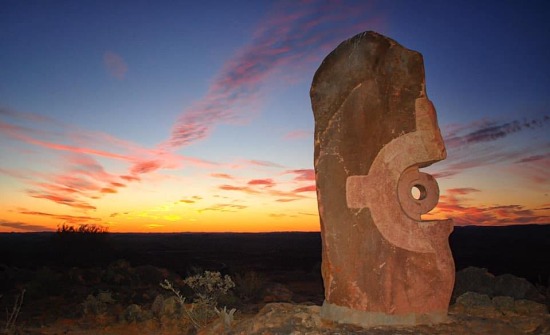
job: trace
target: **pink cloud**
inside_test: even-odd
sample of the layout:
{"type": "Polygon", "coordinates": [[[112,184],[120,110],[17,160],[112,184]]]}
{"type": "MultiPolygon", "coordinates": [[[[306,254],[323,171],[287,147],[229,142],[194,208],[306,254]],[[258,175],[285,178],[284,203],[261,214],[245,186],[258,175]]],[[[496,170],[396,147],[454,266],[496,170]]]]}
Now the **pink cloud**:
{"type": "Polygon", "coordinates": [[[34,211],[23,210],[19,212],[21,214],[39,216],[51,217],[65,222],[72,223],[84,223],[92,221],[101,221],[101,219],[88,216],[84,216],[62,215],[56,214],[34,211]]]}
{"type": "Polygon", "coordinates": [[[36,133],[34,129],[26,128],[6,123],[0,121],[0,128],[4,134],[21,141],[49,149],[79,153],[93,154],[94,155],[109,158],[125,160],[129,160],[130,157],[106,151],[83,147],[54,143],[37,139],[28,134],[35,134],[40,135],[40,132],[36,133]]]}
{"type": "Polygon", "coordinates": [[[260,193],[260,192],[250,187],[244,186],[238,186],[226,185],[222,185],[218,187],[219,189],[227,191],[239,191],[250,194],[256,194],[260,193]]]}
{"type": "Polygon", "coordinates": [[[121,176],[120,177],[120,178],[129,182],[135,181],[139,181],[142,180],[138,177],[129,175],[123,175],[121,176]]]}
{"type": "Polygon", "coordinates": [[[28,191],[29,195],[34,198],[45,199],[59,204],[64,205],[78,209],[87,210],[95,210],[96,207],[86,202],[77,200],[74,198],[52,194],[45,193],[41,193],[36,191],[28,191]]]}
{"type": "Polygon", "coordinates": [[[310,186],[301,187],[294,190],[293,192],[299,193],[306,192],[316,192],[316,185],[308,185],[310,186]]]}
{"type": "Polygon", "coordinates": [[[151,172],[159,169],[162,165],[160,161],[156,160],[149,160],[151,161],[146,161],[135,163],[131,170],[130,170],[132,174],[137,175],[151,172]]]}
{"type": "Polygon", "coordinates": [[[11,229],[15,229],[30,232],[39,232],[50,231],[54,230],[52,228],[40,225],[24,223],[22,222],[11,221],[1,220],[0,218],[0,227],[7,227],[11,229]]]}
{"type": "Polygon", "coordinates": [[[294,198],[282,198],[280,199],[274,200],[277,202],[290,202],[295,201],[300,199],[294,198]]]}
{"type": "Polygon", "coordinates": [[[468,199],[463,196],[480,191],[474,188],[458,188],[447,190],[446,194],[440,196],[440,200],[435,209],[427,215],[423,216],[424,219],[429,219],[434,216],[443,215],[453,219],[454,224],[459,226],[470,225],[479,225],[496,226],[516,224],[544,224],[549,222],[549,216],[542,213],[536,213],[537,209],[529,209],[517,204],[509,205],[483,206],[467,205],[468,199]]]}
{"type": "MultiPolygon", "coordinates": [[[[32,128],[19,127],[18,122],[10,123],[0,122],[1,134],[28,144],[53,151],[73,153],[79,157],[72,160],[78,168],[66,166],[60,172],[41,177],[40,181],[32,181],[33,189],[29,191],[32,196],[81,209],[93,209],[96,207],[81,198],[96,199],[105,195],[101,190],[112,189],[122,180],[127,183],[141,181],[140,174],[153,173],[161,169],[173,169],[188,165],[212,168],[220,164],[175,154],[174,150],[206,137],[218,123],[244,122],[260,108],[263,84],[283,73],[310,73],[310,67],[317,66],[322,56],[342,40],[357,32],[357,25],[362,24],[364,29],[369,28],[372,15],[364,3],[356,7],[322,1],[278,3],[256,31],[251,41],[226,62],[202,99],[185,109],[172,128],[169,138],[154,148],[146,148],[104,133],[94,132],[78,129],[38,115],[0,109],[0,117],[30,123],[32,128]],[[129,165],[126,173],[111,173],[103,169],[99,163],[85,160],[92,157],[99,157],[121,161],[129,165]],[[45,125],[58,127],[61,131],[51,132],[43,131],[45,125]]],[[[110,74],[119,79],[123,79],[129,69],[122,56],[108,50],[104,55],[104,63],[110,74]]],[[[261,167],[280,168],[285,167],[271,161],[251,160],[244,163],[261,167]]],[[[225,184],[221,189],[258,193],[252,186],[234,187],[225,184]]],[[[295,192],[284,192],[270,189],[271,195],[282,197],[302,197],[295,192]]]]}
{"type": "Polygon", "coordinates": [[[308,130],[296,130],[287,133],[282,137],[286,140],[293,140],[307,138],[313,138],[313,132],[308,130]]]}
{"type": "Polygon", "coordinates": [[[446,192],[451,195],[465,195],[473,193],[480,192],[480,190],[475,188],[470,188],[466,187],[468,188],[455,188],[447,189],[447,191],[446,192]]]}
{"type": "Polygon", "coordinates": [[[314,181],[315,179],[315,173],[313,169],[299,169],[295,170],[289,170],[284,173],[290,174],[294,174],[296,175],[295,180],[298,181],[314,181]]]}
{"type": "Polygon", "coordinates": [[[261,185],[267,187],[271,187],[275,185],[275,184],[273,180],[268,178],[269,179],[255,179],[251,180],[246,184],[251,185],[261,185]]]}
{"type": "Polygon", "coordinates": [[[215,178],[230,179],[234,179],[233,176],[230,175],[225,173],[211,173],[210,176],[215,178]]]}
{"type": "Polygon", "coordinates": [[[367,11],[369,3],[354,6],[322,1],[310,1],[306,2],[290,2],[275,4],[268,17],[264,19],[256,31],[251,42],[245,46],[226,62],[221,71],[214,80],[205,96],[183,112],[172,129],[171,135],[164,145],[172,148],[183,146],[207,137],[216,124],[234,122],[248,118],[252,110],[257,109],[262,85],[282,69],[288,73],[302,72],[312,64],[318,64],[322,56],[341,41],[357,32],[357,24],[361,24],[365,29],[372,25],[372,10],[367,11]]]}
{"type": "Polygon", "coordinates": [[[103,56],[103,61],[106,68],[110,75],[120,80],[124,79],[125,76],[128,70],[127,64],[121,56],[111,51],[106,51],[103,56]]]}
{"type": "Polygon", "coordinates": [[[14,171],[10,169],[1,168],[0,172],[19,179],[32,186],[28,194],[34,197],[81,209],[95,209],[93,205],[80,198],[98,199],[107,194],[117,193],[115,187],[125,186],[121,180],[126,183],[140,181],[139,174],[152,173],[160,169],[172,169],[187,165],[203,167],[214,167],[216,163],[205,161],[197,158],[178,155],[172,152],[156,148],[152,149],[145,148],[130,142],[122,140],[101,132],[91,132],[58,123],[51,119],[11,110],[0,109],[0,117],[10,119],[13,124],[0,120],[1,135],[35,146],[55,152],[66,153],[61,156],[63,164],[58,172],[48,173],[38,173],[30,171],[14,171]],[[93,157],[98,157],[117,160],[129,164],[128,173],[123,175],[110,173],[93,157]],[[29,127],[23,127],[17,124],[28,121],[35,122],[29,127]],[[42,129],[52,126],[57,131],[46,131],[42,129]],[[72,144],[51,142],[51,138],[72,144]],[[101,149],[103,146],[109,150],[101,149]]]}
{"type": "Polygon", "coordinates": [[[25,180],[29,179],[29,175],[19,170],[8,169],[4,168],[0,168],[0,173],[11,177],[23,180],[25,180]]]}
{"type": "MultiPolygon", "coordinates": [[[[296,192],[296,190],[290,191],[284,191],[273,189],[268,189],[270,190],[266,190],[266,194],[270,195],[271,196],[279,198],[296,199],[296,200],[305,198],[305,196],[299,193],[303,193],[301,192],[296,192]]],[[[285,201],[281,201],[279,202],[283,202],[285,201]]]]}
{"type": "Polygon", "coordinates": [[[533,188],[544,188],[548,189],[548,182],[550,179],[550,152],[545,154],[529,155],[525,157],[521,157],[510,166],[508,167],[508,171],[512,174],[526,179],[531,182],[533,188]]]}
{"type": "Polygon", "coordinates": [[[288,202],[306,198],[308,198],[301,193],[315,191],[315,186],[308,186],[297,188],[291,191],[284,191],[275,189],[276,183],[271,179],[268,178],[264,179],[258,179],[250,180],[245,186],[226,185],[222,185],[217,188],[227,191],[236,191],[259,196],[260,195],[277,198],[276,202],[288,202]]]}
{"type": "Polygon", "coordinates": [[[245,161],[250,164],[264,167],[283,168],[285,167],[281,165],[280,164],[268,161],[260,160],[247,160],[249,161],[245,161]]]}

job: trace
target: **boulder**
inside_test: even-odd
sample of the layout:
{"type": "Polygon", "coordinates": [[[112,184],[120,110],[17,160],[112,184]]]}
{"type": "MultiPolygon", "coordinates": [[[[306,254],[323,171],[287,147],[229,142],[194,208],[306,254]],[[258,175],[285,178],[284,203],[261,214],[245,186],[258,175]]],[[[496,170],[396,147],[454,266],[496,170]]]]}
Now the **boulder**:
{"type": "Polygon", "coordinates": [[[490,297],[501,296],[511,297],[515,299],[525,299],[540,302],[544,302],[545,298],[532,283],[523,278],[517,277],[510,274],[506,274],[495,276],[487,271],[487,269],[474,267],[469,267],[457,272],[453,294],[453,298],[455,299],[467,292],[474,292],[487,295],[490,297]]]}
{"type": "Polygon", "coordinates": [[[461,270],[456,273],[455,283],[453,295],[455,299],[467,292],[474,292],[487,295],[491,297],[494,295],[494,290],[495,276],[489,272],[486,268],[468,267],[461,270]]]}
{"type": "Polygon", "coordinates": [[[314,161],[323,246],[322,271],[325,289],[325,300],[321,312],[322,317],[328,320],[365,326],[434,323],[445,321],[454,281],[454,263],[447,239],[453,228],[451,220],[423,221],[420,216],[437,205],[439,193],[437,183],[433,177],[418,170],[446,157],[445,147],[438,127],[435,108],[427,97],[422,54],[405,48],[390,38],[369,31],[357,35],[343,42],[325,58],[315,74],[310,93],[315,122],[315,144],[314,161]],[[415,190],[420,194],[413,196],[415,190]]]}
{"type": "Polygon", "coordinates": [[[496,277],[494,284],[494,295],[501,295],[513,297],[515,299],[526,299],[540,302],[544,302],[544,296],[538,291],[536,287],[524,278],[517,277],[510,274],[504,274],[496,277]]]}

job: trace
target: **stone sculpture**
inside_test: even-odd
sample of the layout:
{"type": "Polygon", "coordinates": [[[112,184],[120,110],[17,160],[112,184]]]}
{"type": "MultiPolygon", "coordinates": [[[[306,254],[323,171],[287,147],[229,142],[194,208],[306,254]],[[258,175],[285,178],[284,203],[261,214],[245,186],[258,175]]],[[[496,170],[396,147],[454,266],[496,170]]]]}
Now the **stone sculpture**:
{"type": "Polygon", "coordinates": [[[446,157],[446,151],[438,126],[434,107],[426,95],[423,60],[420,53],[404,48],[395,41],[374,32],[365,32],[343,42],[325,58],[314,77],[310,93],[315,120],[315,168],[323,247],[322,273],[325,287],[325,300],[320,315],[326,319],[365,326],[382,325],[411,325],[437,323],[445,320],[454,282],[454,264],[448,241],[453,228],[452,220],[424,221],[420,217],[438,203],[439,191],[437,183],[431,175],[419,172],[419,168],[425,167],[446,157]],[[413,197],[412,189],[416,189],[417,195],[413,197]]]}

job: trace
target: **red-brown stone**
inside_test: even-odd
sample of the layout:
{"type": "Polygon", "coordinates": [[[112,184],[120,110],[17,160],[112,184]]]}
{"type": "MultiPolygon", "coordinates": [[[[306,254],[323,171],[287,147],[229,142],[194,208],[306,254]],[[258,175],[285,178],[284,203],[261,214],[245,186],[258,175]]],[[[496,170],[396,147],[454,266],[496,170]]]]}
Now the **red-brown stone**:
{"type": "Polygon", "coordinates": [[[325,287],[325,301],[320,315],[326,319],[365,326],[395,324],[437,323],[445,320],[454,282],[454,264],[448,241],[453,226],[451,220],[424,221],[420,218],[437,204],[439,192],[435,178],[418,170],[446,157],[446,151],[438,126],[434,107],[426,95],[423,60],[421,54],[403,47],[393,40],[373,32],[365,32],[343,42],[325,58],[315,75],[310,92],[315,121],[315,166],[318,202],[323,243],[323,260],[322,271],[325,287]],[[415,198],[411,193],[411,188],[418,188],[419,195],[415,198]]]}

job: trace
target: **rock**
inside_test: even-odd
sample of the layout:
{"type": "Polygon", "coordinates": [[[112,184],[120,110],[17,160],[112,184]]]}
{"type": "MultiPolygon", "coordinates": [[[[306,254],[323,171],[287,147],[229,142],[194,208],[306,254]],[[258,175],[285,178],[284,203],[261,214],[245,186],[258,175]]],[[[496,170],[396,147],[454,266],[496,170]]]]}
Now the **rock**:
{"type": "Polygon", "coordinates": [[[150,312],[142,310],[141,306],[140,306],[136,304],[131,304],[126,308],[121,316],[121,319],[129,323],[134,322],[140,322],[145,321],[151,319],[152,316],[151,316],[150,312]]]}
{"type": "Polygon", "coordinates": [[[514,276],[510,274],[505,274],[496,276],[494,286],[494,295],[501,295],[513,297],[515,299],[526,299],[535,301],[540,302],[544,301],[544,296],[537,290],[535,286],[525,279],[514,276]]]}
{"type": "Polygon", "coordinates": [[[480,294],[475,292],[467,292],[462,295],[456,299],[456,303],[453,310],[460,313],[468,315],[472,315],[492,318],[500,316],[501,312],[496,309],[491,299],[488,295],[484,294],[480,294]]]}
{"type": "Polygon", "coordinates": [[[483,268],[469,267],[456,273],[456,279],[453,294],[453,299],[467,292],[474,292],[488,295],[489,297],[502,296],[507,296],[516,299],[526,299],[538,302],[543,302],[545,298],[537,289],[536,287],[525,279],[514,276],[510,274],[506,274],[495,276],[483,268]]]}
{"type": "Polygon", "coordinates": [[[507,317],[494,310],[491,300],[488,296],[475,293],[470,293],[460,299],[461,303],[478,308],[483,307],[493,308],[493,314],[490,318],[474,314],[470,315],[454,313],[447,323],[428,325],[406,326],[394,327],[388,326],[364,328],[351,325],[324,321],[320,316],[321,310],[319,306],[309,306],[284,303],[275,303],[267,304],[254,316],[239,316],[230,329],[222,327],[222,320],[217,320],[198,331],[198,335],[220,335],[225,334],[240,335],[380,335],[414,334],[419,335],[441,335],[445,334],[462,335],[480,335],[491,334],[508,335],[531,334],[550,334],[546,331],[550,321],[549,315],[507,317]]]}
{"type": "Polygon", "coordinates": [[[161,295],[158,295],[153,302],[151,307],[151,311],[154,316],[159,318],[166,317],[172,317],[180,314],[181,309],[180,304],[177,297],[172,296],[165,298],[161,295]]]}
{"type": "MultiPolygon", "coordinates": [[[[316,334],[311,331],[322,327],[322,322],[319,315],[320,307],[316,306],[297,305],[286,303],[270,303],[263,307],[255,317],[250,319],[245,320],[231,330],[231,333],[237,335],[284,334],[316,334]]],[[[215,333],[206,331],[198,333],[204,335],[215,333]]]]}
{"type": "Polygon", "coordinates": [[[492,299],[492,303],[496,309],[505,315],[515,315],[514,300],[512,297],[506,296],[497,296],[492,299]]]}
{"type": "Polygon", "coordinates": [[[467,292],[457,298],[455,303],[450,309],[455,313],[473,316],[497,319],[503,318],[507,320],[511,320],[521,326],[523,330],[528,329],[532,330],[539,326],[548,315],[548,311],[545,305],[532,301],[523,299],[515,300],[511,297],[507,296],[498,296],[491,299],[488,295],[474,292],[467,292]],[[523,317],[529,317],[527,320],[523,317]],[[542,315],[543,318],[537,317],[542,315]]]}
{"type": "Polygon", "coordinates": [[[550,334],[550,318],[545,318],[535,327],[534,328],[530,333],[534,335],[545,335],[550,334]]]}
{"type": "Polygon", "coordinates": [[[105,292],[101,291],[96,295],[88,295],[82,304],[82,307],[84,315],[97,315],[106,314],[108,307],[108,305],[112,305],[115,301],[111,296],[111,292],[105,292]]]}
{"type": "Polygon", "coordinates": [[[522,299],[514,301],[514,311],[521,315],[541,315],[548,314],[548,310],[546,305],[529,300],[522,299]]]}
{"type": "Polygon", "coordinates": [[[292,302],[293,292],[284,285],[279,283],[275,283],[268,286],[265,290],[264,298],[264,302],[292,302]]]}
{"type": "Polygon", "coordinates": [[[494,286],[495,276],[487,271],[485,268],[468,267],[462,270],[461,270],[456,273],[455,284],[453,293],[453,297],[455,298],[460,296],[467,292],[474,292],[487,295],[490,297],[494,296],[494,286]]]}
{"type": "Polygon", "coordinates": [[[323,249],[322,271],[325,289],[325,301],[321,312],[324,319],[367,326],[389,324],[415,324],[445,321],[454,281],[454,263],[447,240],[453,226],[450,220],[423,222],[421,216],[437,204],[439,193],[437,183],[433,177],[417,170],[445,158],[446,152],[438,126],[434,107],[426,95],[423,60],[421,54],[403,47],[393,40],[373,32],[365,32],[343,42],[325,58],[314,77],[310,93],[315,122],[315,147],[314,160],[323,249]],[[420,194],[414,199],[412,192],[416,188],[420,194]]]}

